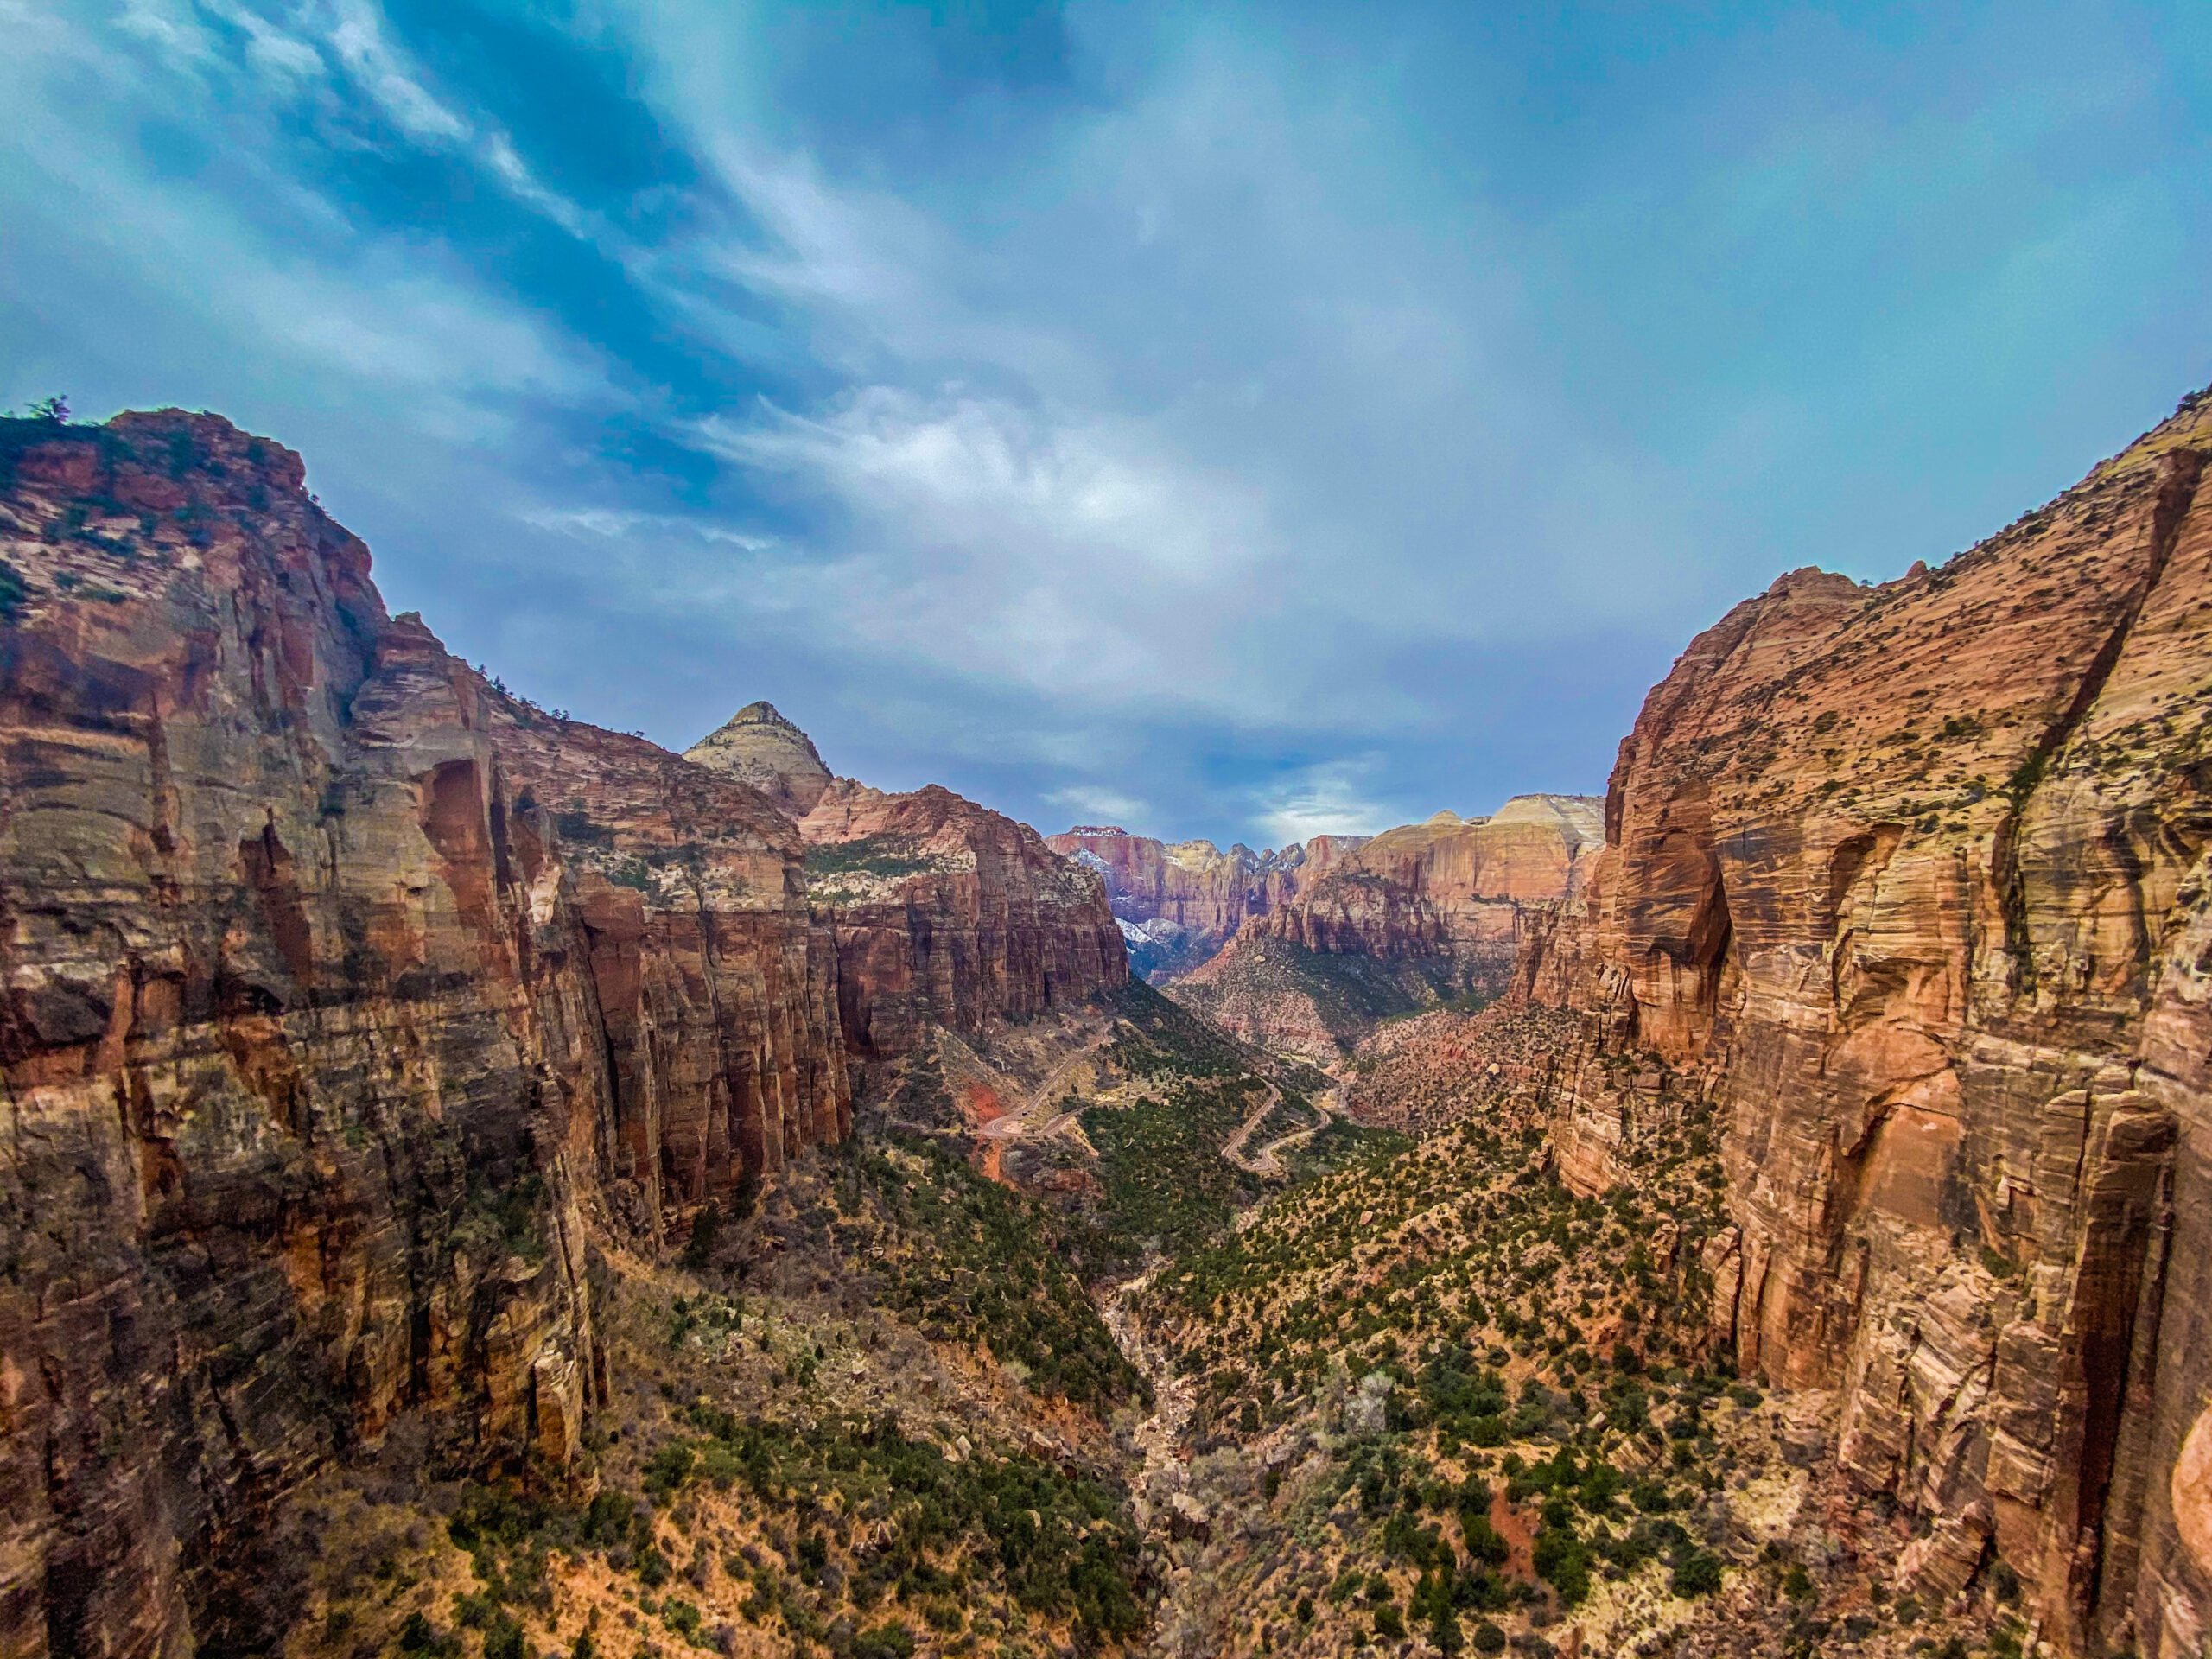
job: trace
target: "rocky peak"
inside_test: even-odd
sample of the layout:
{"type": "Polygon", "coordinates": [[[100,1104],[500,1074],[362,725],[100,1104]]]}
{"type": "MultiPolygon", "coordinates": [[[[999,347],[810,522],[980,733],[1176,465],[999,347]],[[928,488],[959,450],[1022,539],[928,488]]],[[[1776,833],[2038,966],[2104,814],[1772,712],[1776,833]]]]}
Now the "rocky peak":
{"type": "Polygon", "coordinates": [[[716,730],[684,752],[686,760],[732,776],[761,791],[795,817],[804,817],[819,802],[832,777],[808,734],[766,701],[756,701],[743,707],[716,730]]]}
{"type": "Polygon", "coordinates": [[[1556,830],[1575,845],[1602,841],[1604,835],[1604,804],[1603,798],[1552,794],[1530,794],[1513,797],[1486,821],[1492,826],[1525,824],[1556,830]]]}

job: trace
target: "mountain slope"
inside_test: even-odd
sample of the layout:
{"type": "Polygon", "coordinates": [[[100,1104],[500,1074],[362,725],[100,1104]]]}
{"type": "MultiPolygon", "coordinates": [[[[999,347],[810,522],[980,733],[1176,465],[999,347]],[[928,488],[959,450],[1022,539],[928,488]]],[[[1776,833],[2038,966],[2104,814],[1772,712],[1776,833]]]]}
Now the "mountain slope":
{"type": "Polygon", "coordinates": [[[1929,1529],[1902,1566],[1906,1581],[1948,1594],[2000,1561],[2025,1581],[2044,1637],[2075,1653],[2133,1640],[2150,1653],[2194,1652],[2212,1619],[2212,1508],[2204,1486],[2208,1249],[2212,1247],[2212,400],[2202,397],[2063,496],[1945,565],[1872,589],[1814,570],[1788,575],[1692,643],[1624,741],[1606,803],[1607,843],[1578,902],[1542,923],[1519,968],[1522,995],[1584,1012],[1585,1061],[1562,1067],[1562,1166],[1585,1192],[1626,1179],[1621,1153],[1640,1124],[1700,1099],[1720,1107],[1733,1231],[1710,1247],[1719,1340],[1779,1382],[1839,1391],[1840,1460],[1864,1491],[1891,1494],[1929,1529]]]}

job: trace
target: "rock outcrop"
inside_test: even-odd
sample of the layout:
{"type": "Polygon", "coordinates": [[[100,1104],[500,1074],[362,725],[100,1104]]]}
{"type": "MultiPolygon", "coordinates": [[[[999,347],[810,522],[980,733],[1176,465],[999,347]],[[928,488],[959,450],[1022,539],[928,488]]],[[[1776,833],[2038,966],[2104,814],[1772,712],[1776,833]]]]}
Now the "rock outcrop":
{"type": "Polygon", "coordinates": [[[92,429],[15,421],[0,427],[0,942],[8,1130],[0,1165],[0,1652],[147,1654],[254,1649],[266,1638],[262,1519],[273,1498],[405,1413],[428,1408],[453,1467],[533,1467],[556,1482],[603,1388],[585,1282],[588,1230],[652,1241],[668,1211],[844,1130],[849,1106],[830,937],[809,914],[798,831],[759,794],[642,743],[551,718],[486,685],[411,618],[390,619],[369,577],[369,553],[304,493],[300,459],[218,418],[165,410],[92,429]]]}
{"type": "Polygon", "coordinates": [[[1492,817],[1465,819],[1446,810],[1421,823],[1387,830],[1333,861],[1259,925],[1261,931],[1322,954],[1368,956],[1380,959],[1427,957],[1463,964],[1470,976],[1486,973],[1502,983],[1516,959],[1526,907],[1576,897],[1585,855],[1603,842],[1602,804],[1592,797],[1516,796],[1492,817]]]}
{"type": "Polygon", "coordinates": [[[801,822],[814,912],[835,938],[843,1030],[857,1054],[876,1059],[913,1049],[929,1021],[972,1034],[993,1019],[1020,1020],[1126,984],[1128,958],[1103,882],[1096,871],[1052,851],[1033,830],[935,785],[911,793],[888,794],[840,779],[801,822]]]}
{"type": "Polygon", "coordinates": [[[1813,569],[1790,573],[1697,639],[1647,701],[1612,774],[1601,852],[1576,899],[1532,922],[1517,994],[1581,1011],[1586,1061],[1561,1065],[1561,1167],[1586,1192],[1623,1177],[1640,1126],[1702,1096],[1720,1108],[1733,1230],[1705,1244],[1717,1344],[1778,1383],[1837,1391],[1837,1457],[1864,1489],[1891,1493],[1926,1521],[1904,1573],[1925,1594],[1953,1592],[1999,1556],[2024,1579],[2042,1636],[2067,1653],[2196,1654],[2212,1627],[2205,1414],[2212,1389],[2212,398],[2202,397],[2063,496],[1948,563],[1873,588],[1813,569]]]}
{"type": "Polygon", "coordinates": [[[1337,1061],[1381,1019],[1411,1013],[1441,999],[1494,996],[1507,988],[1530,925],[1548,921],[1553,908],[1579,894],[1590,857],[1602,842],[1601,804],[1591,797],[1516,797],[1496,815],[1465,820],[1447,810],[1347,847],[1311,867],[1299,887],[1272,909],[1250,919],[1225,949],[1175,980],[1171,995],[1246,1042],[1328,1065],[1337,1061]]]}
{"type": "Polygon", "coordinates": [[[803,817],[814,807],[831,783],[831,775],[809,735],[765,701],[757,701],[743,707],[720,728],[684,752],[683,759],[734,778],[763,793],[792,817],[803,817]]]}

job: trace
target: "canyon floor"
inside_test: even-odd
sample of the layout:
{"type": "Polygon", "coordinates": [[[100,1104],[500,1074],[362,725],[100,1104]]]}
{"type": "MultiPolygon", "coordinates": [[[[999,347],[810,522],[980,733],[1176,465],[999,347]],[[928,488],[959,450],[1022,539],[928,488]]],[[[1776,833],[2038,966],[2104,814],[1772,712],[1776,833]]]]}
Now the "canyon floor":
{"type": "Polygon", "coordinates": [[[1545,1010],[1438,1011],[1370,1032],[1341,1077],[1240,1045],[1138,983],[1089,1007],[963,1040],[950,1033],[863,1080],[853,1140],[808,1153],[728,1210],[702,1210],[665,1262],[613,1251],[594,1263],[592,1292],[615,1382],[575,1469],[491,1486],[444,1479],[404,1421],[374,1457],[320,1478],[283,1505],[260,1592],[289,1607],[288,1653],[666,1658],[692,1650],[743,1655],[1344,1654],[2016,1653],[2028,1633],[1999,1576],[1937,1605],[1890,1591],[1910,1528],[1890,1506],[1857,1504],[1824,1473],[1828,1398],[1782,1395],[1711,1365],[1701,1243],[1724,1226],[1713,1126],[1691,1109],[1626,1149],[1637,1179],[1600,1200],[1562,1187],[1539,1096],[1511,1057],[1555,1038],[1545,1010]]]}

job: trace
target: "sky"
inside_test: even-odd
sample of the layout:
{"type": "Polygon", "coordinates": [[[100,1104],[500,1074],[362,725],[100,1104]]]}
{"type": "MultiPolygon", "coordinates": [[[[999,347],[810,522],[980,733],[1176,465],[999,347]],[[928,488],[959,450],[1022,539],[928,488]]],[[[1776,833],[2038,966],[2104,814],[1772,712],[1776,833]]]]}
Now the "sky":
{"type": "Polygon", "coordinates": [[[1643,696],[1697,631],[1784,571],[1812,563],[1877,582],[1952,555],[2066,486],[2212,378],[2212,7],[2196,3],[1300,5],[746,5],[735,0],[0,0],[0,404],[65,393],[79,419],[163,404],[209,409],[302,451],[323,504],[371,543],[385,597],[541,704],[682,748],[758,697],[804,726],[834,771],[894,790],[938,781],[1052,831],[1077,821],[1262,846],[1495,805],[1518,791],[1599,792],[1643,696]]]}

